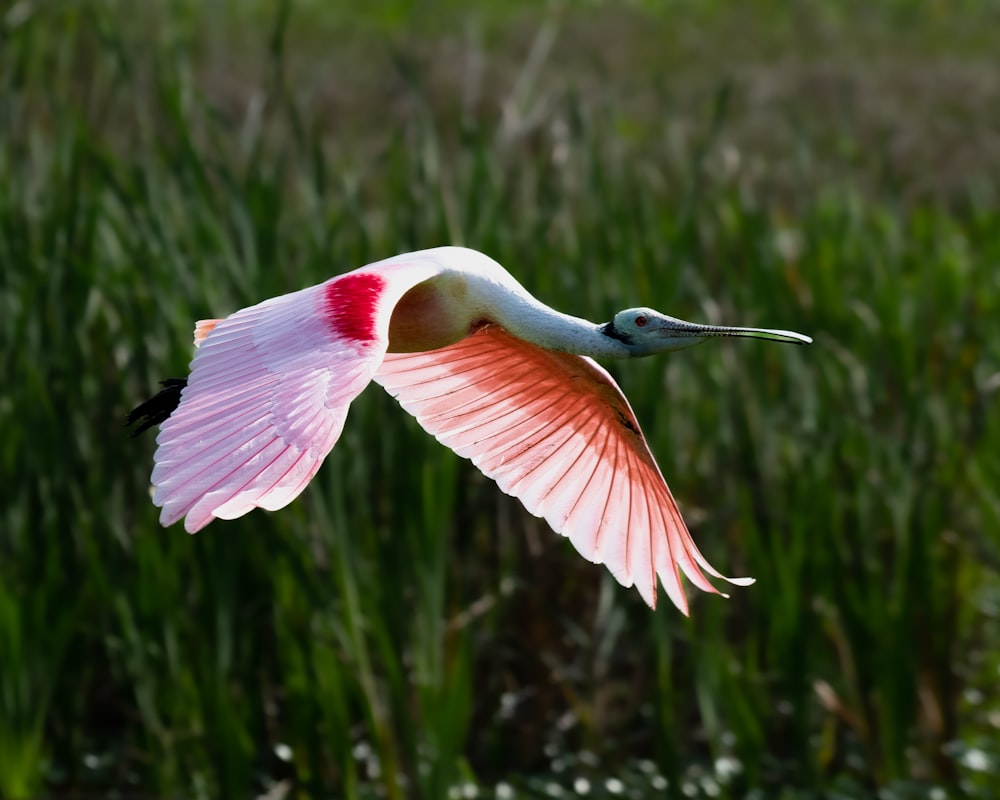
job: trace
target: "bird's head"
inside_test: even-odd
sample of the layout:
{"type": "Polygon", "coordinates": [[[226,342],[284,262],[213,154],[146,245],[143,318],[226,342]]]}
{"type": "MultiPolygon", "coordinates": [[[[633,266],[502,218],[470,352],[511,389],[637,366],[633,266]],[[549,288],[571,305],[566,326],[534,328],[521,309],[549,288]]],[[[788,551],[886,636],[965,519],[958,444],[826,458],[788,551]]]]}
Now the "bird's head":
{"type": "Polygon", "coordinates": [[[601,328],[604,334],[625,344],[635,357],[691,347],[713,337],[732,337],[753,338],[795,344],[805,344],[813,342],[810,337],[792,331],[753,328],[706,325],[684,321],[647,308],[633,308],[618,312],[613,319],[601,328]]]}

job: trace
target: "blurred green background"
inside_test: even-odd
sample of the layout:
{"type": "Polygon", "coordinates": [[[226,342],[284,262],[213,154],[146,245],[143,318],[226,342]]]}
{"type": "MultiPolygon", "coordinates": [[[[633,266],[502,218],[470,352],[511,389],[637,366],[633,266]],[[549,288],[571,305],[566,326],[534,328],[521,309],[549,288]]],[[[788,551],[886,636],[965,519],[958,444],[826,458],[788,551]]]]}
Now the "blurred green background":
{"type": "Polygon", "coordinates": [[[0,797],[654,798],[928,798],[1000,796],[1000,192],[1000,6],[995,2],[682,2],[425,2],[10,0],[0,6],[0,497],[0,797]],[[655,613],[427,435],[375,386],[355,402],[343,438],[306,494],[284,511],[215,524],[195,537],[160,528],[147,491],[154,437],[127,438],[122,417],[164,377],[185,375],[193,324],[395,253],[453,242],[492,254],[546,303],[598,321],[640,303],[692,320],[792,328],[815,336],[812,348],[721,341],[668,357],[613,365],[703,551],[722,570],[759,579],[729,599],[695,596],[690,620],[665,603],[655,613]]]}

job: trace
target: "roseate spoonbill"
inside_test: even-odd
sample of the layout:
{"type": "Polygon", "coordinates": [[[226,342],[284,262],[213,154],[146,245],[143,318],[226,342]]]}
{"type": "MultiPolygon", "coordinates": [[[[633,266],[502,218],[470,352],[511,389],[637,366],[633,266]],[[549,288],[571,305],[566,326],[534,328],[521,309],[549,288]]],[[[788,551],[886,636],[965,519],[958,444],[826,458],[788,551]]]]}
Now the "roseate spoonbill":
{"type": "Polygon", "coordinates": [[[703,325],[682,321],[647,308],[626,309],[601,325],[555,311],[534,298],[498,263],[474,249],[443,247],[393,257],[236,312],[225,319],[198,321],[193,338],[198,348],[187,380],[164,381],[164,390],[129,414],[129,424],[142,420],[137,432],[160,423],[152,475],[153,499],[164,527],[184,518],[186,531],[196,532],[216,518],[235,519],[258,507],[276,511],[301,493],[340,436],[351,401],[373,380],[383,386],[430,434],[465,458],[571,542],[589,561],[605,564],[622,586],[635,585],[646,602],[655,608],[658,576],[675,606],[688,613],[679,568],[700,590],[718,592],[704,574],[745,586],[753,580],[725,578],[698,552],[628,403],[612,377],[590,358],[640,357],[690,346],[712,337],[749,337],[804,344],[812,339],[790,331],[703,325]]]}

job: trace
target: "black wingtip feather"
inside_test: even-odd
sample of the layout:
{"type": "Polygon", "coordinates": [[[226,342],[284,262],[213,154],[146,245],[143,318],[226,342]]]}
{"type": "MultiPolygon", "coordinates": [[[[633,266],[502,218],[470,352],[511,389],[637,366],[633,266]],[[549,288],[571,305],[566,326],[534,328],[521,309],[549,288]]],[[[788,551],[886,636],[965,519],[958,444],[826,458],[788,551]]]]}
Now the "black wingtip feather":
{"type": "Polygon", "coordinates": [[[176,409],[180,403],[182,390],[187,386],[187,379],[170,378],[160,382],[162,389],[155,395],[139,405],[128,414],[125,425],[130,426],[138,422],[139,426],[131,433],[132,439],[146,430],[165,421],[176,409]]]}

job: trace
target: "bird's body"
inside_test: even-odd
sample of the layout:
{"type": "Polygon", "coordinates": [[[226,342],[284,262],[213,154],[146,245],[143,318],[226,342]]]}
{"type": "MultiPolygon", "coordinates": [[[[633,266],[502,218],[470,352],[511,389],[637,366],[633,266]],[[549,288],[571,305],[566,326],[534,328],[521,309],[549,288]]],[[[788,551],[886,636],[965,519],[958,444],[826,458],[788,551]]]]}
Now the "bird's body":
{"type": "Polygon", "coordinates": [[[188,381],[169,384],[163,397],[138,407],[132,418],[147,417],[146,425],[162,422],[152,479],[164,526],[185,518],[185,529],[194,533],[216,518],[233,519],[257,507],[274,510],[288,504],[304,489],[340,435],[350,402],[372,379],[383,386],[433,435],[476,466],[572,542],[588,560],[605,564],[623,585],[635,585],[649,605],[655,605],[657,575],[678,608],[688,610],[677,568],[702,590],[716,591],[704,573],[721,578],[697,550],[644,439],[634,414],[612,378],[590,357],[625,358],[684,347],[710,336],[749,336],[802,343],[809,338],[786,331],[698,326],[643,309],[629,309],[602,326],[558,312],[536,300],[501,266],[483,254],[463,248],[447,247],[396,256],[237,312],[225,319],[198,322],[194,341],[199,345],[188,381]]]}

